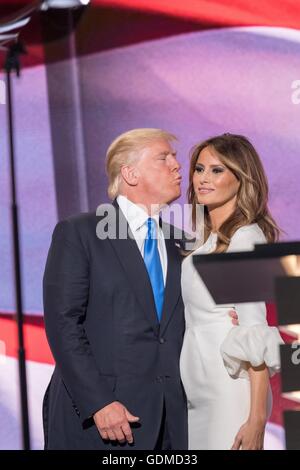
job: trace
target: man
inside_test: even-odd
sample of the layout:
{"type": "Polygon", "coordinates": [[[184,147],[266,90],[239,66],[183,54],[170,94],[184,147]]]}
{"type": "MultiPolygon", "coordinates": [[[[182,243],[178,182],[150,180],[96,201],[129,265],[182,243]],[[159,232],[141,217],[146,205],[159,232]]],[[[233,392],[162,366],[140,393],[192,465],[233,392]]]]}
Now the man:
{"type": "Polygon", "coordinates": [[[104,218],[92,213],[76,216],[59,223],[55,228],[44,275],[44,304],[46,333],[57,364],[45,396],[43,411],[46,449],[141,449],[148,450],[187,449],[187,405],[179,374],[179,359],[185,326],[183,304],[180,290],[181,258],[177,242],[167,226],[159,220],[158,209],[180,197],[180,168],[172,143],[175,136],[157,129],[136,129],[121,135],[109,147],[107,154],[108,191],[116,217],[109,219],[107,236],[103,237],[99,228],[104,218]],[[127,237],[121,237],[118,228],[126,226],[127,237]]]}

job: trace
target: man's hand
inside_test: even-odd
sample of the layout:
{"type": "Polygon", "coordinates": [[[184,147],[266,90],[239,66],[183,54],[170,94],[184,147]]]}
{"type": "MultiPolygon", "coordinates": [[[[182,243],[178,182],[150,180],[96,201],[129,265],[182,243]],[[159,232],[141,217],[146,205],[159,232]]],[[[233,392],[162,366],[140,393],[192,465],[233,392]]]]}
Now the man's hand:
{"type": "Polygon", "coordinates": [[[134,416],[119,402],[115,401],[100,410],[93,415],[94,420],[102,439],[114,441],[118,440],[120,444],[121,443],[125,443],[126,441],[130,444],[133,443],[133,437],[131,428],[129,423],[133,423],[139,421],[139,417],[134,416]]]}
{"type": "Polygon", "coordinates": [[[237,326],[239,325],[238,316],[236,312],[237,311],[231,310],[229,311],[229,315],[232,319],[232,323],[233,325],[237,325],[237,326]]]}

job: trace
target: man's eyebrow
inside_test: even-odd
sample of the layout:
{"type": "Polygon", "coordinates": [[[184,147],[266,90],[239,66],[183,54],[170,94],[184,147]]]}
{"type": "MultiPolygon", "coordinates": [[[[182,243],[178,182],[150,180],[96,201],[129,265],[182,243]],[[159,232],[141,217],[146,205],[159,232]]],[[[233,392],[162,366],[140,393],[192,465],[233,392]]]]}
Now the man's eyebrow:
{"type": "Polygon", "coordinates": [[[167,156],[167,155],[171,154],[171,155],[175,156],[177,155],[177,151],[161,151],[163,152],[159,152],[158,156],[163,155],[167,156]]]}

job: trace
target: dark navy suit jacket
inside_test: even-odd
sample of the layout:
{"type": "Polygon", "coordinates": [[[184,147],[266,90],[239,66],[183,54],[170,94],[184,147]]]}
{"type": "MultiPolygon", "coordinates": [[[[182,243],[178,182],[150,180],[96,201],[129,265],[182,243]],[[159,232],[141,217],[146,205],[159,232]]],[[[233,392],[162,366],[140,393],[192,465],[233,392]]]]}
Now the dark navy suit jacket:
{"type": "MultiPolygon", "coordinates": [[[[166,237],[168,264],[163,312],[160,325],[157,320],[151,285],[143,259],[134,239],[107,238],[100,240],[96,234],[96,226],[100,219],[93,212],[79,215],[58,223],[54,231],[43,280],[45,325],[49,343],[56,362],[56,366],[45,396],[43,406],[43,417],[46,449],[153,449],[157,441],[165,405],[169,433],[174,449],[187,449],[187,411],[186,400],[179,373],[179,360],[185,327],[183,305],[180,286],[181,268],[181,256],[178,247],[179,237],[166,237]],[[103,441],[92,419],[92,414],[114,401],[119,401],[134,415],[140,417],[140,423],[133,425],[134,444],[122,446],[103,441]]],[[[118,205],[114,202],[118,220],[127,223],[118,205]]],[[[168,226],[161,224],[164,231],[168,226]]]]}

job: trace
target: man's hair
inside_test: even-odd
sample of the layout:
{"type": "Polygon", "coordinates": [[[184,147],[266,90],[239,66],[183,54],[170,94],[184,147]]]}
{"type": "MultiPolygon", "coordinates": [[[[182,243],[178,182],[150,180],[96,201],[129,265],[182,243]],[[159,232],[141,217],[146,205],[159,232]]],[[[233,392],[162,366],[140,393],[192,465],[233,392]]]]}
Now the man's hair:
{"type": "Polygon", "coordinates": [[[147,146],[155,141],[160,140],[173,141],[178,139],[172,134],[163,130],[154,128],[141,128],[131,130],[124,133],[119,136],[112,142],[107,151],[106,158],[106,170],[109,182],[108,189],[108,195],[112,200],[119,194],[121,179],[121,169],[123,165],[130,165],[140,156],[142,152],[147,146]]]}

